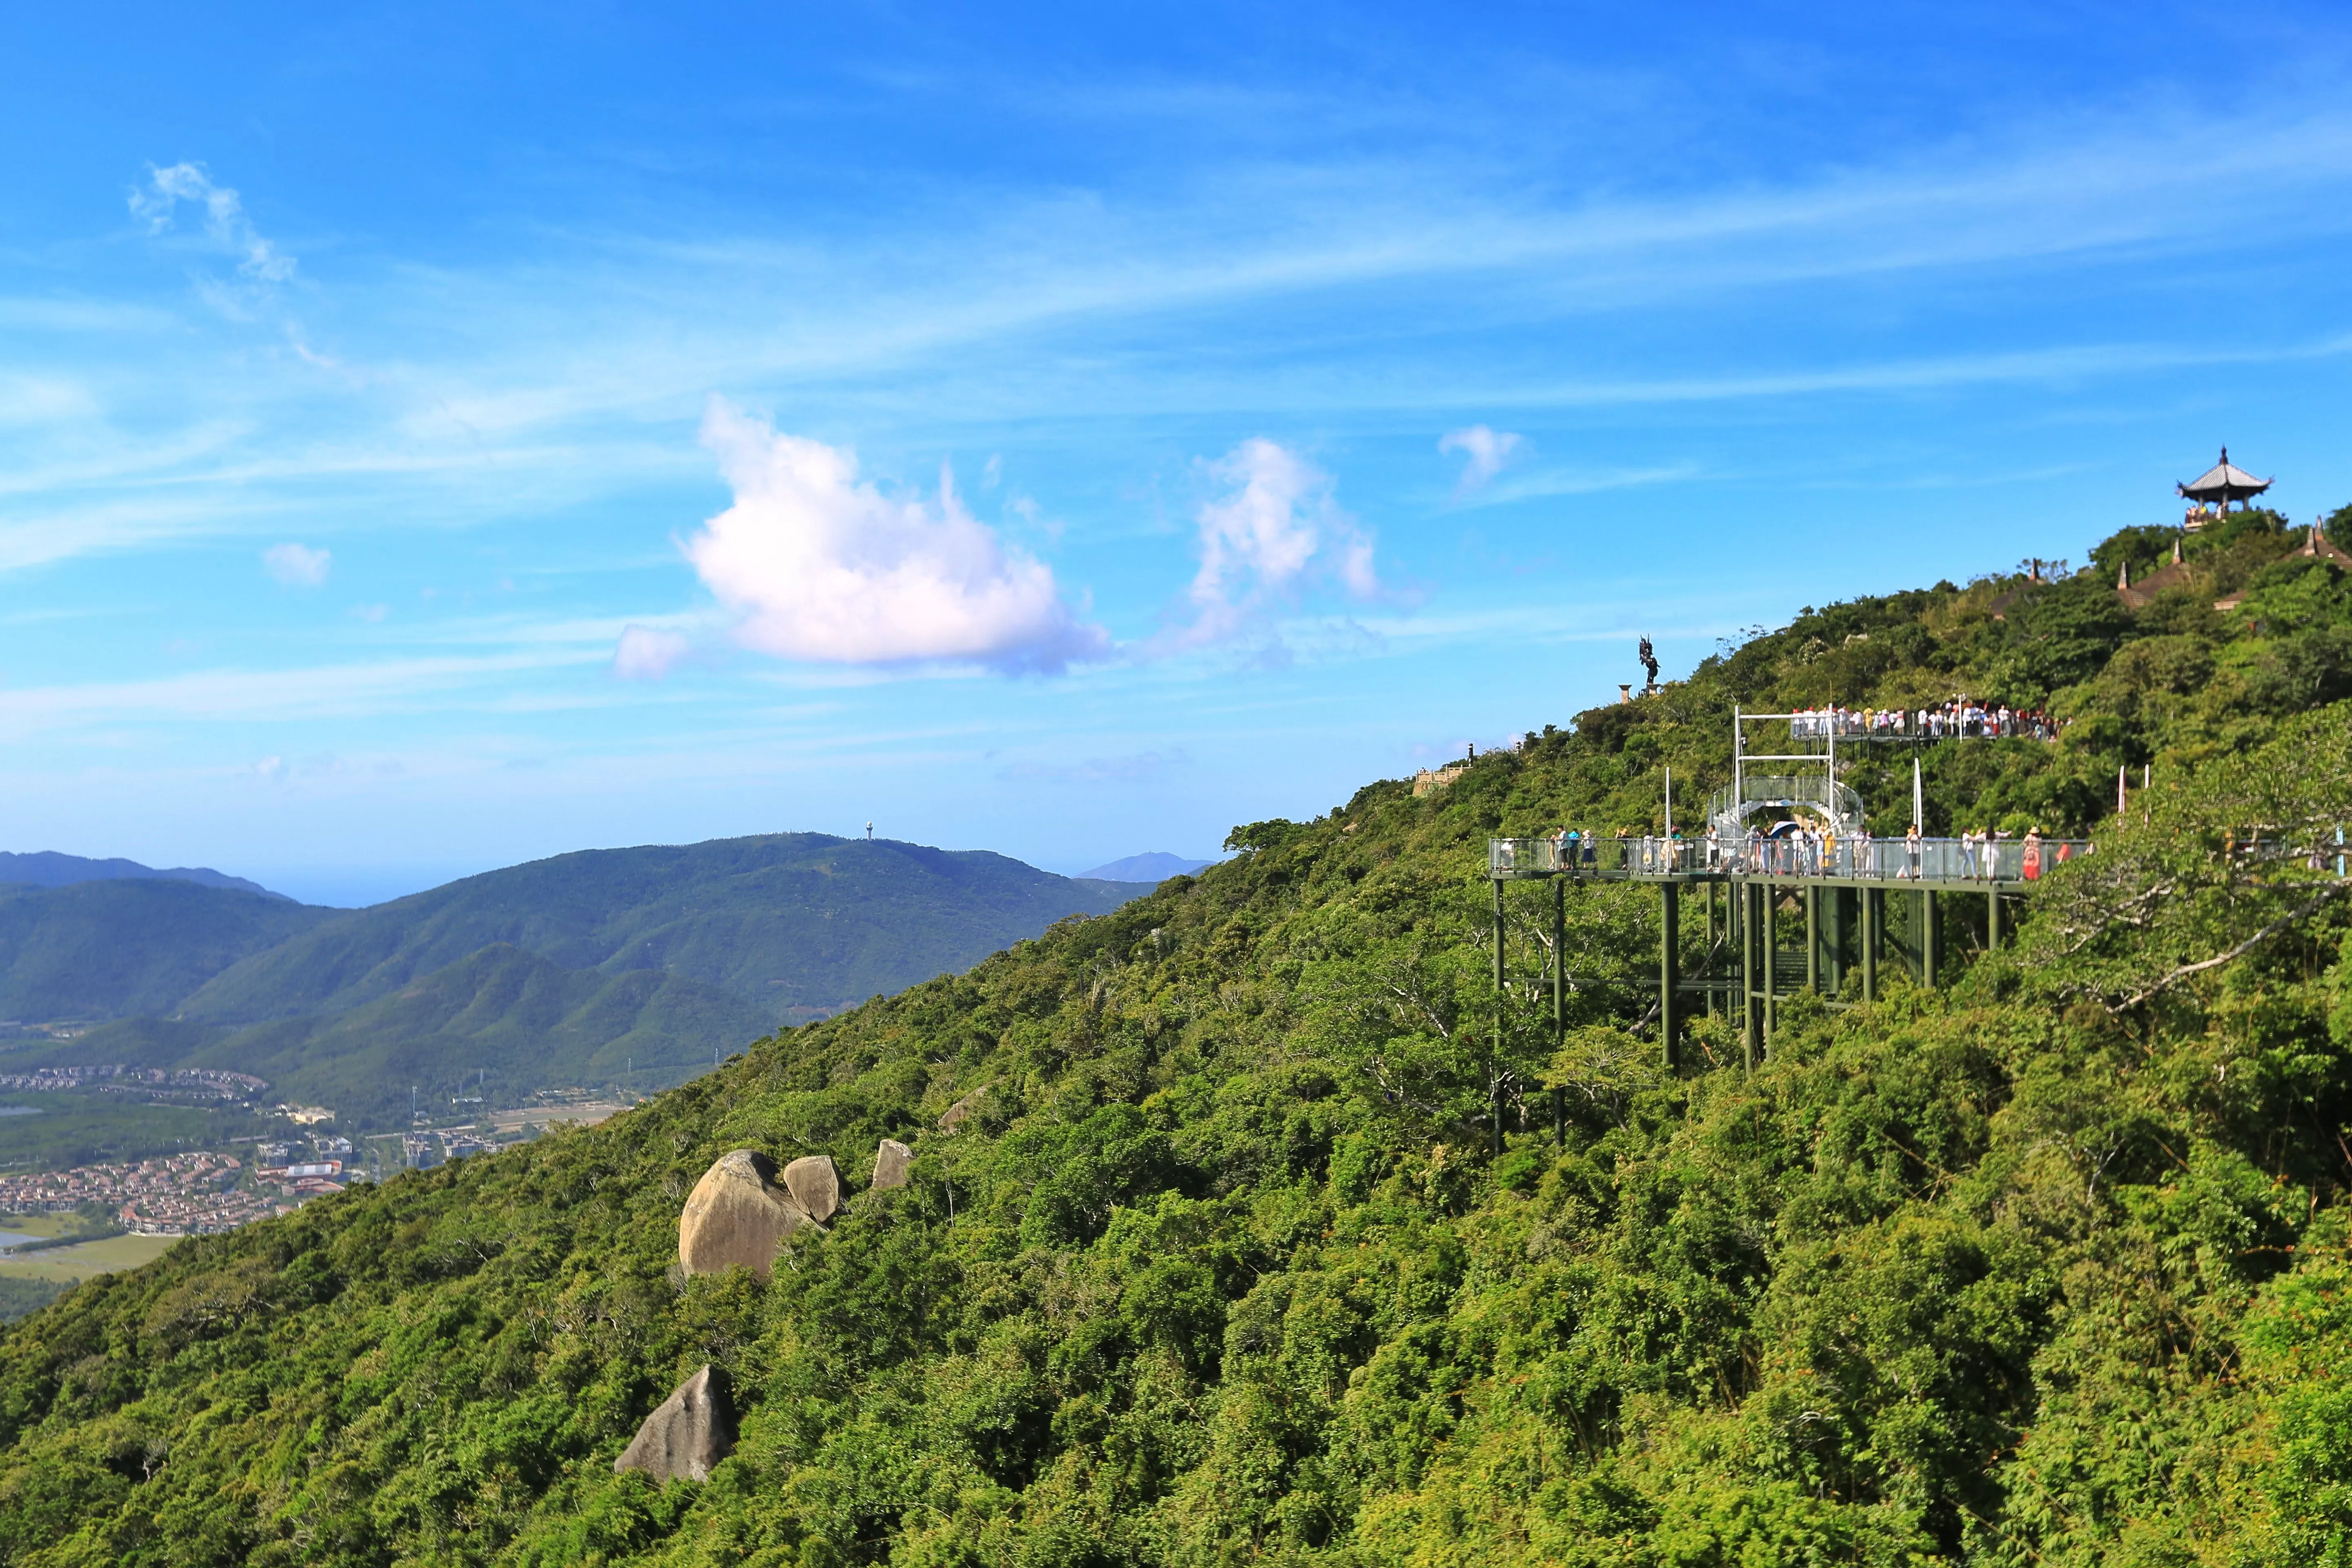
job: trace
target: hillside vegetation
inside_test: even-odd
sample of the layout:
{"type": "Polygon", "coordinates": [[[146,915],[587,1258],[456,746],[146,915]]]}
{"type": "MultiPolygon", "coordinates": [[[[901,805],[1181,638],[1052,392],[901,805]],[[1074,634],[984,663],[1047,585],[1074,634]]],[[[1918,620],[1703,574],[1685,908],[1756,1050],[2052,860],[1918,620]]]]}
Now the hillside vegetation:
{"type": "Polygon", "coordinates": [[[83,1020],[167,1012],[224,968],[336,917],[337,911],[302,905],[266,893],[209,887],[173,879],[90,879],[47,889],[0,883],[0,1016],[20,1021],[83,1020]]]}
{"type": "MultiPolygon", "coordinates": [[[[2351,931],[2333,833],[2352,816],[2352,707],[2344,695],[2347,581],[2259,521],[2200,550],[2200,572],[2253,596],[2225,616],[2211,580],[2131,613],[2095,578],[1993,582],[1831,606],[1727,653],[1657,698],[1586,713],[1423,799],[1378,782],[1322,817],[1237,828],[1234,859],[888,999],[760,1040],[724,1068],[597,1128],[348,1194],[81,1287],[0,1336],[0,1563],[1208,1564],[2309,1563],[2352,1555],[2351,931]],[[2063,743],[1958,742],[1930,751],[1931,816],[2096,829],[2098,854],[2059,870],[2014,951],[1978,958],[1954,987],[1840,1009],[1793,1000],[1759,1069],[1666,1071],[1633,1021],[1655,948],[1654,900],[1635,888],[1579,889],[1569,900],[1575,1018],[1560,1042],[1524,987],[1497,1001],[1488,978],[1484,838],[1570,822],[1605,830],[1654,821],[1663,780],[1721,768],[1730,708],[1941,700],[1959,689],[2070,717],[2063,743]],[[915,1147],[909,1186],[867,1193],[760,1285],[743,1273],[684,1279],[674,1266],[680,1200],[720,1152],[830,1153],[860,1186],[881,1136],[915,1147]],[[743,1411],[741,1445],[702,1485],[612,1471],[641,1417],[706,1361],[730,1370],[743,1411]],[[2146,762],[2157,784],[2112,820],[2115,768],[2146,762]]],[[[1881,808],[1908,795],[1907,767],[1873,764],[1881,808]]],[[[1723,1026],[1699,1021],[1691,1061],[1732,1056],[1723,1026]]],[[[1532,971],[1534,930],[1513,928],[1512,969],[1532,971]]]]}

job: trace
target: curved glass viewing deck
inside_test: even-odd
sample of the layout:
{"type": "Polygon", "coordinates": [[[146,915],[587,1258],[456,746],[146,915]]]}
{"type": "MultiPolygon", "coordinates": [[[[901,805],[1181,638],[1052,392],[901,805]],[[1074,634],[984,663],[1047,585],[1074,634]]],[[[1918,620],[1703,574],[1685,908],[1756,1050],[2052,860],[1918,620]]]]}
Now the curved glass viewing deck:
{"type": "Polygon", "coordinates": [[[1498,880],[1560,877],[1621,880],[1682,881],[1748,879],[1976,888],[2032,884],[2059,864],[2093,853],[2091,841],[2058,838],[1977,840],[1942,837],[1918,839],[1840,836],[1831,838],[1750,835],[1731,840],[1651,837],[1570,840],[1558,837],[1489,839],[1489,876],[1498,880]]]}
{"type": "MultiPolygon", "coordinates": [[[[1832,709],[1786,713],[1732,712],[1731,782],[1707,798],[1696,837],[1676,836],[1673,773],[1661,779],[1664,836],[1496,837],[1487,846],[1498,1047],[1516,952],[1538,960],[1542,972],[1529,980],[1550,992],[1554,1026],[1564,1039],[1570,1017],[1565,889],[1587,881],[1642,881],[1659,890],[1659,962],[1654,1005],[1630,1027],[1655,1030],[1666,1066],[1678,1066],[1682,1025],[1693,1006],[1734,1019],[1745,1063],[1752,1068],[1776,1029],[1781,998],[1796,988],[1820,992],[1830,1008],[1876,1000],[1883,970],[1890,967],[1931,988],[1949,967],[2000,947],[2005,916],[2053,870],[2094,851],[2088,840],[2051,837],[1919,837],[1868,834],[1862,795],[1840,776],[1839,754],[1857,742],[2055,738],[2045,716],[1959,699],[1943,708],[1905,712],[1832,709]],[[1527,879],[1550,882],[1550,939],[1513,942],[1507,887],[1527,879]],[[1697,904],[1696,931],[1682,921],[1685,889],[1697,904]]],[[[1922,761],[1913,758],[1910,822],[1925,817],[1922,761]]]]}

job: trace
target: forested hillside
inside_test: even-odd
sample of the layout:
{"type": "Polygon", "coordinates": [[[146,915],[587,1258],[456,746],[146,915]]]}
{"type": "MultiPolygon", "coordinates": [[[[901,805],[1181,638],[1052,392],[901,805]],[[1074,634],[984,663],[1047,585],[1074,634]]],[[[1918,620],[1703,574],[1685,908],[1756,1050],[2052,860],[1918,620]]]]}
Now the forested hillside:
{"type": "Polygon", "coordinates": [[[89,879],[50,888],[0,884],[0,1016],[24,1020],[82,1020],[166,1012],[223,969],[335,917],[339,911],[302,905],[267,893],[209,887],[176,879],[89,879]]]}
{"type": "MultiPolygon", "coordinates": [[[[2352,582],[2254,513],[2139,608],[2116,598],[2111,566],[2048,584],[2017,577],[1828,607],[1715,658],[1660,696],[1557,721],[1426,797],[1378,782],[1323,816],[1237,828],[1234,859],[901,994],[757,1041],[725,1068],[598,1128],[355,1191],[87,1285],[0,1336],[0,1563],[2309,1563],[2352,1554],[2352,889],[2334,859],[2352,790],[2352,582]],[[1696,784],[1724,763],[1731,707],[1925,705],[1958,692],[2050,710],[2065,738],[1930,747],[1931,822],[2092,829],[2099,848],[2045,884],[2020,942],[1933,994],[1896,984],[1874,1005],[1790,1002],[1759,1070],[1668,1070],[1632,1023],[1658,936],[1651,897],[1622,886],[1570,898],[1574,1025],[1559,1044],[1532,997],[1491,988],[1482,844],[1492,832],[1654,825],[1665,766],[1696,784]],[[802,1237],[770,1282],[677,1271],[680,1202],[723,1152],[828,1152],[861,1188],[883,1136],[913,1145],[912,1181],[802,1237]],[[640,1419],[705,1362],[733,1373],[742,1441],[701,1485],[613,1471],[640,1419]],[[2146,765],[2154,784],[2113,817],[2116,769],[2146,765]],[[1480,1119],[1497,1090],[1508,1110],[1499,1155],[1480,1119]]],[[[1908,812],[1907,749],[1858,770],[1890,826],[1908,812]]],[[[1724,1027],[1701,1020],[1692,1063],[1733,1057],[1724,1027]]]]}

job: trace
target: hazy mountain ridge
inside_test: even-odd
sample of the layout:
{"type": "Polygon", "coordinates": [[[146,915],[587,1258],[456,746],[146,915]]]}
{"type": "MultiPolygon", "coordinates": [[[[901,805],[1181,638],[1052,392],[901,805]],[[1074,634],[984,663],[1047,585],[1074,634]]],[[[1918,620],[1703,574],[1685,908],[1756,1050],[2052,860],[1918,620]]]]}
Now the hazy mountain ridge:
{"type": "Polygon", "coordinates": [[[244,878],[231,876],[208,868],[154,868],[122,858],[95,859],[51,851],[25,853],[0,852],[0,883],[17,883],[44,888],[60,887],[95,880],[132,879],[174,880],[254,893],[291,903],[298,901],[244,878]]]}
{"type": "Polygon", "coordinates": [[[474,877],[361,911],[331,911],[256,893],[180,881],[120,879],[0,890],[0,1016],[96,1024],[78,1037],[9,1051],[14,1068],[106,1060],[151,1067],[224,1067],[268,1078],[277,1095],[334,1105],[350,1119],[404,1115],[412,1081],[436,1094],[483,1068],[494,1091],[513,1097],[555,1082],[615,1082],[634,1062],[639,1084],[655,1088],[775,1026],[961,969],[1067,916],[1105,912],[1147,889],[1055,876],[1000,855],[814,835],[776,835],[690,845],[576,852],[474,877]]]}
{"type": "Polygon", "coordinates": [[[1159,883],[1173,876],[1195,873],[1214,862],[1209,860],[1192,859],[1163,851],[1152,851],[1125,857],[1080,874],[1081,879],[1159,883]]]}
{"type": "Polygon", "coordinates": [[[792,1007],[840,1007],[941,973],[953,972],[1069,914],[1103,912],[1148,889],[1062,878],[995,854],[802,834],[711,841],[692,846],[581,851],[481,875],[350,915],[229,967],[184,1000],[187,1016],[234,1025],[361,1005],[491,944],[509,943],[574,970],[671,969],[751,998],[774,1019],[792,1007]]]}

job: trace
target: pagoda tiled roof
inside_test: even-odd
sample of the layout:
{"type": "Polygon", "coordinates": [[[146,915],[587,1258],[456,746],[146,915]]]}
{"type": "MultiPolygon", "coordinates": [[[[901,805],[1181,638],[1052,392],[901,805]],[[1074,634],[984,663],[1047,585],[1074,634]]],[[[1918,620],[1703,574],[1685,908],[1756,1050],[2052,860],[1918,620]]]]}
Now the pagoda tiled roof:
{"type": "Polygon", "coordinates": [[[2265,491],[2273,481],[2252,476],[2230,462],[2225,447],[2217,465],[2196,479],[2175,487],[2183,498],[2203,501],[2223,501],[2245,499],[2265,491]]]}

